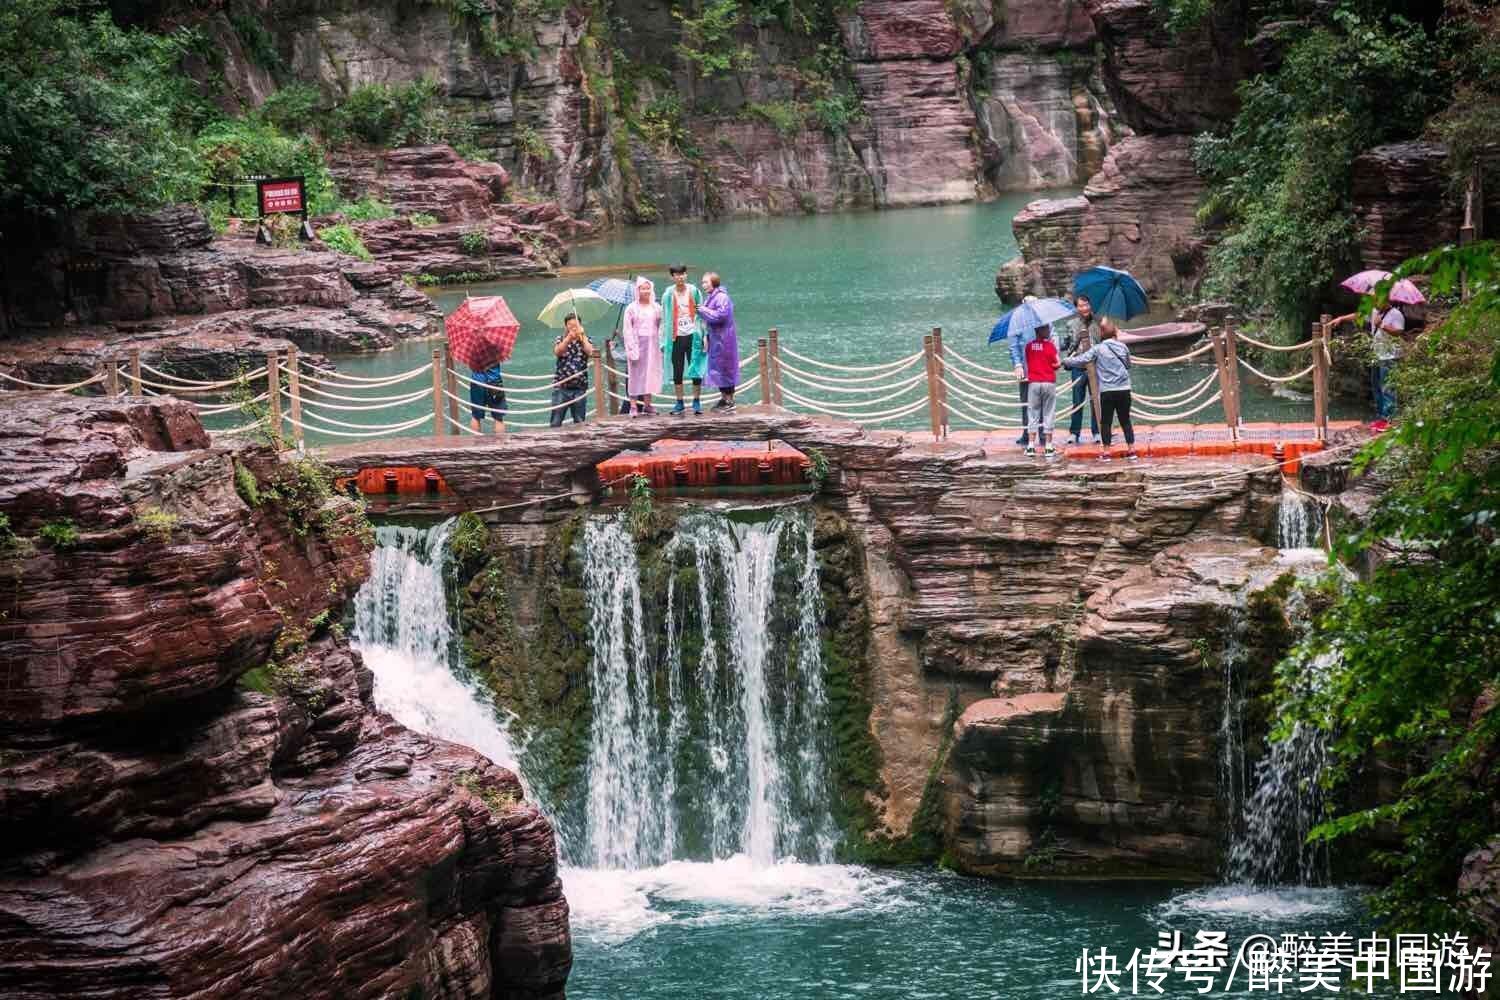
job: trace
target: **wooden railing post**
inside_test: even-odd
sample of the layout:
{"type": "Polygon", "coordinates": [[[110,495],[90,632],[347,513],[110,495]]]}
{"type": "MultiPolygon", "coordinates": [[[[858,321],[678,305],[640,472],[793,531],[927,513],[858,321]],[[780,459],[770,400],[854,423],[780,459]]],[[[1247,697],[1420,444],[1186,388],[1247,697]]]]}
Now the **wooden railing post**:
{"type": "Polygon", "coordinates": [[[1225,341],[1217,334],[1211,333],[1210,338],[1219,381],[1221,401],[1226,423],[1232,430],[1235,426],[1232,390],[1229,383],[1229,372],[1227,366],[1225,341]]]}
{"type": "Polygon", "coordinates": [[[768,343],[767,339],[762,338],[758,340],[758,366],[761,380],[760,385],[760,404],[762,409],[769,410],[773,404],[772,374],[770,370],[768,343]]]}
{"type": "Polygon", "coordinates": [[[273,352],[266,356],[268,414],[270,431],[274,445],[280,450],[282,443],[282,420],[280,403],[279,356],[273,352]]]}
{"type": "Polygon", "coordinates": [[[923,347],[927,384],[928,406],[931,430],[935,440],[941,439],[941,425],[940,402],[938,388],[938,374],[932,334],[923,337],[923,347]]]}
{"type": "Polygon", "coordinates": [[[1227,382],[1232,403],[1233,419],[1232,427],[1237,438],[1237,429],[1243,422],[1241,385],[1239,374],[1237,348],[1237,336],[1232,326],[1225,326],[1224,333],[1225,358],[1227,373],[1227,382]]]}
{"type": "Polygon", "coordinates": [[[1328,395],[1328,357],[1323,336],[1324,325],[1316,322],[1312,328],[1314,425],[1317,429],[1320,440],[1326,440],[1328,395]]]}
{"type": "Polygon", "coordinates": [[[141,363],[141,353],[138,348],[129,351],[131,395],[139,397],[143,395],[141,363]]]}
{"type": "Polygon", "coordinates": [[[119,395],[119,383],[117,361],[113,356],[106,356],[101,363],[101,371],[104,376],[103,386],[105,394],[112,397],[119,395]]]}
{"type": "MultiPolygon", "coordinates": [[[[443,354],[444,382],[448,396],[447,403],[449,417],[455,435],[461,436],[462,418],[459,401],[458,383],[450,348],[445,347],[443,354]]],[[[503,421],[496,420],[497,428],[503,428],[503,421]]]]}
{"type": "Polygon", "coordinates": [[[778,407],[783,406],[782,387],[782,377],[779,346],[779,328],[770,328],[769,333],[769,345],[770,359],[773,377],[773,386],[772,401],[778,407]]]}
{"type": "Polygon", "coordinates": [[[592,357],[595,394],[595,411],[593,419],[600,422],[608,415],[607,408],[612,402],[612,397],[606,395],[606,384],[604,380],[604,362],[603,355],[596,351],[592,357]]]}
{"type": "Polygon", "coordinates": [[[292,437],[299,448],[305,443],[302,425],[302,414],[298,357],[296,345],[289,345],[287,353],[287,381],[290,398],[289,407],[292,425],[292,437]]]}
{"type": "MultiPolygon", "coordinates": [[[[615,371],[616,366],[612,350],[612,338],[606,338],[604,344],[604,368],[607,379],[608,394],[604,398],[606,404],[611,407],[615,406],[613,396],[620,394],[618,380],[615,371]]],[[[602,410],[604,405],[597,407],[602,410]]]]}
{"type": "Polygon", "coordinates": [[[944,381],[946,375],[945,360],[942,341],[942,333],[940,327],[934,327],[932,331],[934,366],[937,377],[936,389],[938,396],[938,403],[941,426],[941,437],[947,439],[950,420],[947,402],[947,387],[944,381]]]}
{"type": "Polygon", "coordinates": [[[432,373],[432,400],[434,423],[434,437],[441,438],[446,437],[446,431],[443,401],[443,387],[444,383],[443,370],[443,349],[433,349],[431,353],[432,373]]]}

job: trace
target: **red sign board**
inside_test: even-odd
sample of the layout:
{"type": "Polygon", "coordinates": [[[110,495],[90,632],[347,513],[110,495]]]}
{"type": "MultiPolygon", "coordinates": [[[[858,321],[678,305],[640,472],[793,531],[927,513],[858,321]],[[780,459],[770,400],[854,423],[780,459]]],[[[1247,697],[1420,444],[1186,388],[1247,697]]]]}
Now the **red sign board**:
{"type": "Polygon", "coordinates": [[[262,180],[257,182],[257,188],[261,216],[279,214],[300,214],[306,212],[306,205],[304,181],[301,177],[262,180]]]}

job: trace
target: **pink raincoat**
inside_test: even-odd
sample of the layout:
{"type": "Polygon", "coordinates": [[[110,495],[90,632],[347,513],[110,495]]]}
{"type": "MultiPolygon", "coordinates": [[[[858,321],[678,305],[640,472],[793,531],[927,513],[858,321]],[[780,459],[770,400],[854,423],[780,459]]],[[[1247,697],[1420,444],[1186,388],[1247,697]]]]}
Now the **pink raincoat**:
{"type": "Polygon", "coordinates": [[[663,307],[655,300],[653,283],[645,277],[639,277],[636,284],[637,292],[642,286],[652,291],[647,305],[634,299],[623,312],[622,333],[628,366],[628,394],[632,397],[653,395],[661,391],[663,380],[662,360],[663,356],[660,334],[663,307]]]}

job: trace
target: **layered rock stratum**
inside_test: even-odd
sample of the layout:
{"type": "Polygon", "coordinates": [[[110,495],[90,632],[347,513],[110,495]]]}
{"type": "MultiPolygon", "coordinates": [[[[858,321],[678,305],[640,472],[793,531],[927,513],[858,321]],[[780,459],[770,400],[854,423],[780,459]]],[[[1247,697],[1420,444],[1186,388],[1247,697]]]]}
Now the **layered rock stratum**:
{"type": "Polygon", "coordinates": [[[412,733],[375,709],[371,677],[338,626],[346,603],[368,572],[368,526],[354,504],[306,491],[308,469],[253,447],[211,445],[188,403],[9,393],[0,398],[0,568],[0,819],[0,993],[8,997],[561,997],[572,955],[553,832],[511,773],[464,747],[412,733]]]}

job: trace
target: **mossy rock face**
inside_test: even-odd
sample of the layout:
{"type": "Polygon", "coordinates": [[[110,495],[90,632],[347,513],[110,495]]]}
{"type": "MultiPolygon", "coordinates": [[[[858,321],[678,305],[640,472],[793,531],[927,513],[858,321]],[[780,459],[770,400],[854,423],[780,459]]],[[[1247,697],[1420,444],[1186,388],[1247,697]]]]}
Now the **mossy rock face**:
{"type": "MultiPolygon", "coordinates": [[[[553,525],[540,547],[507,547],[498,533],[460,521],[452,536],[450,584],[467,666],[494,694],[496,703],[511,714],[525,772],[537,795],[558,821],[565,839],[573,843],[584,831],[585,785],[593,711],[590,680],[592,643],[580,543],[588,516],[613,516],[582,511],[553,525]]],[[[855,854],[876,822],[869,798],[880,793],[880,757],[870,726],[869,620],[863,555],[857,535],[838,515],[817,510],[812,526],[821,604],[819,638],[826,706],[825,719],[796,721],[825,735],[834,822],[845,837],[844,855],[855,854]]],[[[632,518],[647,655],[657,671],[655,711],[670,713],[665,675],[668,599],[684,680],[712,643],[723,666],[732,641],[723,607],[711,605],[711,623],[705,628],[699,605],[700,568],[691,544],[670,544],[686,516],[702,517],[692,509],[657,503],[647,518],[632,518]]],[[[786,671],[768,686],[775,712],[789,711],[785,700],[800,659],[796,622],[806,549],[801,531],[784,530],[778,548],[767,634],[777,644],[776,669],[786,671]]],[[[710,770],[709,747],[693,736],[714,723],[707,713],[732,710],[734,700],[722,665],[715,686],[681,685],[689,738],[680,743],[675,764],[680,775],[703,775],[710,770]]],[[[679,848],[691,857],[712,853],[708,832],[687,825],[681,831],[679,848]]],[[[687,780],[676,789],[680,815],[692,810],[695,787],[687,780]]],[[[709,593],[721,601],[722,575],[710,559],[709,593]]],[[[792,768],[799,795],[803,777],[792,768]]]]}

